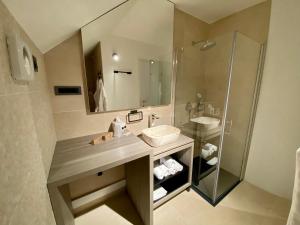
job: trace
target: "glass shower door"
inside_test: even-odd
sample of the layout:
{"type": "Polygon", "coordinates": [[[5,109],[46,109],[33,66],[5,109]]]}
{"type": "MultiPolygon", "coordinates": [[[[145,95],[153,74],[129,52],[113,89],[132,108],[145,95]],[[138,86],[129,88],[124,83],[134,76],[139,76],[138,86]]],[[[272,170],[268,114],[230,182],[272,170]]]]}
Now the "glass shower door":
{"type": "Polygon", "coordinates": [[[259,80],[259,68],[261,57],[261,50],[262,45],[240,33],[236,32],[235,36],[228,88],[223,119],[223,127],[220,144],[220,150],[218,157],[219,161],[218,168],[218,173],[214,193],[214,203],[216,201],[227,193],[237,184],[238,184],[242,177],[243,166],[245,166],[245,162],[248,144],[251,133],[251,129],[256,98],[257,94],[256,93],[259,80]]]}

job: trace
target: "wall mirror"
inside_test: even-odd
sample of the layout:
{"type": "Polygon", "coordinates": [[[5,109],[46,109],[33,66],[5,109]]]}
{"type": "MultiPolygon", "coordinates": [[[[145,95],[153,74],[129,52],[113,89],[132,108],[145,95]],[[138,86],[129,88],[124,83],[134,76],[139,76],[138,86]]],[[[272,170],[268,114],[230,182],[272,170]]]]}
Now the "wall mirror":
{"type": "Polygon", "coordinates": [[[89,113],[96,113],[132,109],[153,106],[166,105],[170,104],[171,98],[172,65],[173,47],[173,31],[174,5],[170,2],[166,0],[129,0],[120,5],[116,8],[88,24],[81,29],[84,59],[85,63],[85,86],[86,102],[89,113]]]}

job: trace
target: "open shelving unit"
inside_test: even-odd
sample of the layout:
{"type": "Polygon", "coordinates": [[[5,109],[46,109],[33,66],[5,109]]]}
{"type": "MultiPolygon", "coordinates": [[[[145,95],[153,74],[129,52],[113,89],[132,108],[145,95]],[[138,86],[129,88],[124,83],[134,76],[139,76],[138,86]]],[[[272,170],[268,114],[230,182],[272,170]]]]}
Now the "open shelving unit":
{"type": "Polygon", "coordinates": [[[172,144],[168,146],[168,145],[155,149],[154,154],[154,158],[153,162],[158,161],[162,158],[168,156],[174,159],[183,166],[183,170],[173,175],[168,176],[161,180],[157,179],[154,175],[153,182],[153,191],[160,187],[162,187],[167,191],[167,195],[153,202],[153,207],[154,209],[160,206],[183,191],[191,186],[192,175],[193,161],[193,149],[194,145],[193,140],[184,136],[180,136],[176,143],[172,144]]]}
{"type": "Polygon", "coordinates": [[[183,170],[167,177],[162,180],[158,180],[154,175],[154,190],[159,189],[157,188],[162,187],[167,191],[167,195],[155,201],[154,202],[154,208],[158,207],[159,206],[171,198],[175,196],[182,191],[186,189],[189,185],[188,179],[189,167],[181,163],[182,167],[183,165],[183,170]]]}

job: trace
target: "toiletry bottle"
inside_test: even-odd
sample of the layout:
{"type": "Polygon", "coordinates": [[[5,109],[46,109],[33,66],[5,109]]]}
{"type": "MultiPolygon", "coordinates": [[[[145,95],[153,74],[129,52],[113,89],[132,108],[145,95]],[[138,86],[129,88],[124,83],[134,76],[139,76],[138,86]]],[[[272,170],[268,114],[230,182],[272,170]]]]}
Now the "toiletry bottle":
{"type": "Polygon", "coordinates": [[[118,117],[117,116],[113,122],[112,121],[112,125],[114,136],[115,137],[121,137],[124,133],[124,131],[126,127],[124,122],[118,117]]]}

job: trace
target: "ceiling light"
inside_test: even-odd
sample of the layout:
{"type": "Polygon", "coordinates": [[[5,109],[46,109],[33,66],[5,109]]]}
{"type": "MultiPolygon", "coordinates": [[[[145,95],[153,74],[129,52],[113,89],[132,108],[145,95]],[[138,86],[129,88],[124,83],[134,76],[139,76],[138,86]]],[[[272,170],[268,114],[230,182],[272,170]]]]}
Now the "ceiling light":
{"type": "Polygon", "coordinates": [[[119,61],[119,55],[117,53],[113,53],[112,56],[113,60],[115,61],[119,61]]]}

